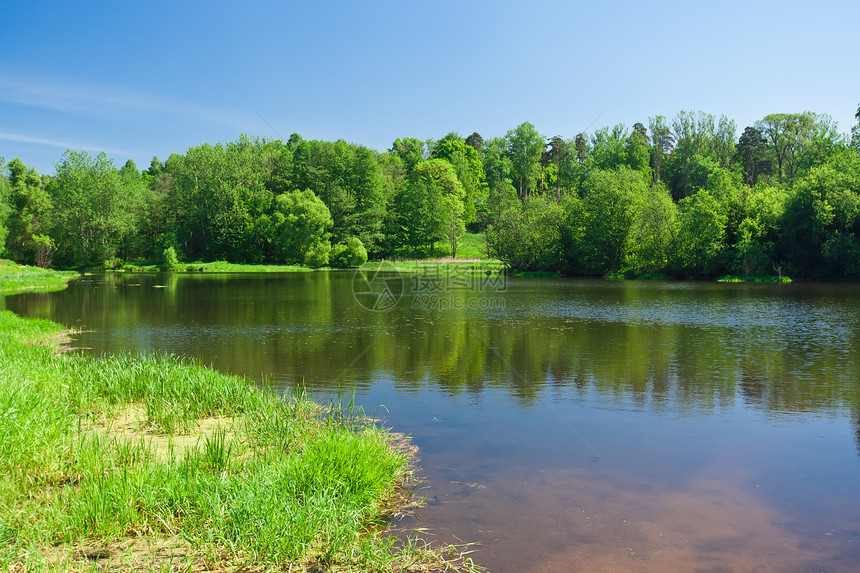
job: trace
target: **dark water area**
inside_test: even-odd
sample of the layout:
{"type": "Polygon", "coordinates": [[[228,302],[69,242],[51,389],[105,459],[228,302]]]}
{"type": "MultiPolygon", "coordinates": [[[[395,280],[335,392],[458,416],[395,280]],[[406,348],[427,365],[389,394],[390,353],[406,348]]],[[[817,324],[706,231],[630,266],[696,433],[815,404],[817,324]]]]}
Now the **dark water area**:
{"type": "Polygon", "coordinates": [[[268,380],[282,388],[305,386],[321,401],[334,393],[355,391],[357,402],[418,444],[427,505],[416,519],[405,520],[399,528],[424,527],[438,543],[475,542],[473,559],[493,572],[554,571],[857,571],[860,567],[860,289],[857,285],[660,283],[508,278],[440,269],[436,275],[335,272],[246,275],[173,274],[88,276],[55,293],[28,293],[5,297],[5,307],[24,316],[46,318],[83,330],[74,343],[88,352],[161,351],[193,357],[222,370],[268,380]]]}

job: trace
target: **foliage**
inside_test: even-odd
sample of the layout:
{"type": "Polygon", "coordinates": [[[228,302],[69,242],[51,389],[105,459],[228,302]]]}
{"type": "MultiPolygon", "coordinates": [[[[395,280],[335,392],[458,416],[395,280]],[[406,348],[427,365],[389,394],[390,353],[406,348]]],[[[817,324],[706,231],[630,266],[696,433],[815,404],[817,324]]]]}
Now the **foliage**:
{"type": "Polygon", "coordinates": [[[433,250],[435,242],[445,239],[456,240],[465,232],[462,219],[464,211],[463,200],[465,192],[454,169],[450,163],[441,159],[429,159],[417,165],[412,173],[410,182],[399,199],[397,210],[400,216],[400,223],[405,244],[418,251],[428,247],[433,250]]]}
{"type": "Polygon", "coordinates": [[[645,176],[626,167],[622,167],[613,171],[603,170],[596,170],[589,175],[584,184],[582,206],[584,228],[579,258],[583,271],[592,274],[601,274],[622,268],[624,262],[632,253],[634,246],[632,239],[633,224],[639,213],[642,198],[648,186],[645,176]]]}
{"type": "Polygon", "coordinates": [[[720,268],[720,256],[725,247],[725,235],[728,216],[724,207],[711,192],[703,190],[679,202],[678,230],[673,251],[673,265],[677,272],[691,274],[697,276],[714,276],[720,268]]]}
{"type": "Polygon", "coordinates": [[[78,267],[95,266],[112,257],[119,251],[125,237],[135,231],[135,218],[139,204],[135,189],[127,185],[111,160],[103,152],[94,158],[86,152],[67,151],[58,165],[56,179],[49,185],[54,204],[54,222],[52,235],[57,239],[57,256],[65,265],[78,267]]]}
{"type": "Polygon", "coordinates": [[[178,267],[179,261],[177,254],[174,247],[170,246],[163,251],[162,263],[164,268],[169,270],[178,267]]]}
{"type": "Polygon", "coordinates": [[[516,183],[520,197],[524,197],[534,193],[540,172],[540,159],[543,153],[544,139],[538,132],[533,124],[526,122],[507,132],[506,136],[511,168],[511,178],[516,183]]]}
{"type": "Polygon", "coordinates": [[[42,176],[18,159],[0,165],[0,245],[14,260],[46,266],[93,267],[121,259],[134,268],[162,265],[165,251],[171,247],[178,259],[240,263],[343,264],[348,243],[357,238],[370,258],[460,255],[465,231],[486,232],[489,251],[515,267],[581,274],[668,274],[697,277],[790,272],[800,278],[843,278],[859,276],[856,225],[858,124],[849,136],[838,132],[830,116],[810,112],[768,115],[746,128],[736,141],[734,121],[699,111],[681,111],[673,117],[654,116],[629,128],[621,123],[565,139],[560,134],[547,139],[528,121],[498,137],[484,139],[477,131],[465,139],[452,132],[435,141],[401,137],[383,154],[350,143],[306,140],[294,133],[286,142],[242,137],[232,143],[195,146],[162,162],[155,157],[142,173],[130,160],[119,169],[103,154],[66,151],[54,177],[42,176]],[[531,197],[551,198],[557,209],[531,197]],[[299,201],[296,189],[314,194],[299,201]]]}
{"type": "Polygon", "coordinates": [[[366,250],[358,237],[350,237],[345,242],[339,243],[333,246],[331,251],[329,264],[333,267],[338,268],[356,268],[366,263],[368,258],[366,250]]]}
{"type": "Polygon", "coordinates": [[[540,196],[530,197],[521,202],[515,197],[516,191],[510,187],[500,192],[501,196],[496,197],[498,217],[486,230],[486,239],[490,256],[501,260],[511,267],[530,271],[555,269],[561,259],[563,212],[562,208],[556,201],[540,196]]]}
{"type": "Polygon", "coordinates": [[[463,211],[459,218],[466,224],[475,222],[479,210],[483,212],[488,187],[485,178],[484,168],[478,151],[454,133],[450,133],[441,139],[435,142],[431,154],[431,158],[445,159],[452,165],[463,188],[463,211]]]}
{"type": "Polygon", "coordinates": [[[271,218],[267,236],[271,244],[272,251],[279,262],[291,264],[303,264],[313,267],[325,266],[328,262],[330,230],[333,223],[328,207],[318,198],[314,192],[308,189],[304,191],[296,191],[279,195],[275,200],[275,211],[271,218]]]}
{"type": "Polygon", "coordinates": [[[784,232],[782,236],[782,248],[790,255],[788,259],[791,271],[799,276],[853,278],[860,277],[860,155],[849,152],[844,154],[832,165],[825,165],[814,168],[798,182],[785,208],[784,232]]]}

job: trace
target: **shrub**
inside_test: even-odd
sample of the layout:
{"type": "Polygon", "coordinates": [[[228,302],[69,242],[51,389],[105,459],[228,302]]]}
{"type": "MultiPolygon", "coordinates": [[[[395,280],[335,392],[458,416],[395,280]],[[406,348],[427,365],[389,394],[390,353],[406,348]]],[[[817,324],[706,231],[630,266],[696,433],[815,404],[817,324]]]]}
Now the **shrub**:
{"type": "Polygon", "coordinates": [[[311,245],[304,257],[304,265],[313,268],[321,267],[327,265],[329,261],[329,256],[331,249],[331,244],[327,241],[320,241],[311,245]]]}
{"type": "Polygon", "coordinates": [[[179,262],[175,249],[171,246],[163,250],[162,264],[163,268],[168,269],[172,269],[178,266],[179,262]]]}
{"type": "Polygon", "coordinates": [[[361,240],[356,237],[350,237],[344,242],[336,244],[332,249],[329,259],[331,267],[342,268],[352,268],[359,267],[367,262],[367,252],[361,240]]]}

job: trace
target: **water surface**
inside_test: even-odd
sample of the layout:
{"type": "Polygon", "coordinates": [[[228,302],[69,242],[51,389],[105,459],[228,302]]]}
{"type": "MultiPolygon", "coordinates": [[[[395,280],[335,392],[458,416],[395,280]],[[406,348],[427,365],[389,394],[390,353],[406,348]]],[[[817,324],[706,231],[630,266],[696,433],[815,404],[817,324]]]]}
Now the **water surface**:
{"type": "Polygon", "coordinates": [[[270,380],[281,387],[306,386],[322,399],[333,392],[355,390],[358,401],[395,429],[412,435],[419,448],[428,504],[419,518],[400,525],[427,528],[439,542],[478,542],[473,559],[493,571],[855,571],[860,565],[860,387],[860,290],[854,285],[781,285],[613,282],[584,280],[476,278],[442,270],[438,276],[335,272],[250,275],[166,274],[87,276],[58,293],[30,293],[6,297],[6,307],[22,315],[47,318],[86,330],[74,343],[89,352],[160,351],[195,357],[222,370],[270,380]]]}

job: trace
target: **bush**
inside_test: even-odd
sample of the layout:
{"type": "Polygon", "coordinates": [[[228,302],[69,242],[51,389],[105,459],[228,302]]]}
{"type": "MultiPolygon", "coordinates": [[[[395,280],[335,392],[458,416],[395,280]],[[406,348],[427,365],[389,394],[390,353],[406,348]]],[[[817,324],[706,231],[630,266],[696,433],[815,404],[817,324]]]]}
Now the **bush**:
{"type": "Polygon", "coordinates": [[[172,246],[167,248],[163,251],[162,264],[163,268],[168,269],[172,269],[178,266],[179,262],[175,249],[172,246]]]}
{"type": "Polygon", "coordinates": [[[305,266],[313,268],[321,267],[327,265],[329,261],[329,255],[332,247],[328,241],[319,241],[310,246],[308,250],[305,254],[303,262],[305,266]]]}
{"type": "Polygon", "coordinates": [[[110,258],[104,261],[103,266],[105,270],[116,270],[122,268],[124,263],[122,259],[115,257],[110,258]]]}
{"type": "Polygon", "coordinates": [[[366,249],[360,239],[356,237],[350,237],[345,242],[336,244],[332,249],[329,259],[331,267],[340,268],[356,268],[366,263],[368,258],[366,249]]]}

